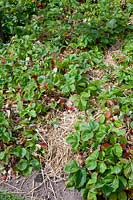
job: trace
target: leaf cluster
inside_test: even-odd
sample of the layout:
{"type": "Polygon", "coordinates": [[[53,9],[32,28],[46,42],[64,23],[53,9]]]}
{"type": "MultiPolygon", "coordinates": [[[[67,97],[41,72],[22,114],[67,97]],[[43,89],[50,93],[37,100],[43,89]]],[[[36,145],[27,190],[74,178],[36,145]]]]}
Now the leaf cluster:
{"type": "MultiPolygon", "coordinates": [[[[0,87],[0,170],[3,171],[13,167],[13,171],[21,173],[25,175],[29,175],[33,169],[38,169],[40,165],[40,160],[44,160],[47,144],[42,143],[37,130],[38,125],[44,125],[44,117],[49,110],[68,109],[66,102],[69,96],[73,102],[74,106],[81,110],[85,110],[89,109],[91,115],[96,114],[98,107],[102,110],[103,116],[106,111],[111,112],[113,116],[108,120],[110,125],[105,126],[104,123],[109,123],[104,118],[100,124],[94,120],[90,120],[89,124],[78,124],[76,128],[77,133],[69,136],[68,142],[72,144],[74,150],[79,151],[87,151],[91,141],[95,142],[91,148],[96,150],[98,146],[105,138],[108,142],[108,136],[113,126],[113,134],[117,134],[116,138],[109,138],[112,142],[112,146],[116,142],[122,143],[120,135],[124,132],[117,130],[127,118],[131,123],[132,109],[132,70],[130,67],[132,59],[131,31],[131,27],[128,23],[131,12],[132,6],[129,1],[123,9],[119,1],[101,0],[97,2],[89,1],[54,0],[50,1],[12,0],[4,0],[0,2],[0,87]],[[107,67],[104,63],[104,50],[113,44],[117,39],[121,39],[125,37],[126,32],[127,38],[124,43],[122,49],[125,55],[123,63],[121,59],[114,56],[120,67],[114,71],[111,67],[108,75],[107,67]],[[93,70],[102,69],[106,75],[101,79],[94,79],[92,75],[93,70]],[[108,84],[114,80],[115,84],[110,90],[106,89],[105,84],[108,84]],[[113,102],[111,108],[109,101],[113,102]],[[111,125],[111,120],[114,121],[111,125]]],[[[85,170],[81,170],[80,175],[86,176],[85,170]]],[[[119,160],[116,154],[114,159],[119,160]]],[[[127,140],[122,137],[124,141],[127,140]]],[[[79,186],[83,184],[79,183],[79,186]]]]}
{"type": "Polygon", "coordinates": [[[126,200],[130,194],[132,190],[133,176],[133,164],[132,160],[133,158],[133,154],[132,145],[128,144],[126,136],[126,131],[115,127],[114,124],[110,123],[107,125],[104,124],[104,118],[102,115],[99,120],[100,121],[90,120],[87,122],[78,122],[75,127],[76,132],[70,134],[67,138],[67,143],[72,144],[72,149],[80,155],[80,159],[78,161],[74,160],[70,161],[65,167],[65,172],[69,173],[70,175],[67,181],[67,187],[73,187],[81,191],[82,195],[84,199],[96,199],[101,195],[111,200],[117,199],[121,199],[126,200]]]}

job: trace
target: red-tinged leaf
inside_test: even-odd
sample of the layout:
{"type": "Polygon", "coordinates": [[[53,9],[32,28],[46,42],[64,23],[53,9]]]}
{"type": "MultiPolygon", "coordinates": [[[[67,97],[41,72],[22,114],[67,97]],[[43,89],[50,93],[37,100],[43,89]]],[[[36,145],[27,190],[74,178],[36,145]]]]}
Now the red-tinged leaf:
{"type": "Polygon", "coordinates": [[[129,149],[126,149],[123,154],[124,159],[125,158],[129,158],[131,153],[130,153],[129,149]]]}
{"type": "Polygon", "coordinates": [[[16,177],[16,171],[13,170],[12,175],[14,177],[16,177]]]}
{"type": "Polygon", "coordinates": [[[40,89],[43,88],[46,90],[48,89],[48,86],[46,82],[43,84],[38,85],[38,86],[40,89]]]}
{"type": "Polygon", "coordinates": [[[58,102],[59,104],[64,105],[64,103],[65,103],[63,99],[59,99],[58,102]]]}
{"type": "Polygon", "coordinates": [[[120,145],[124,151],[125,147],[126,149],[126,144],[120,144],[120,145]]]}
{"type": "Polygon", "coordinates": [[[75,109],[76,108],[72,106],[68,106],[65,108],[69,111],[74,111],[75,109]]]}
{"type": "Polygon", "coordinates": [[[39,156],[40,161],[43,162],[44,161],[44,157],[39,156]]]}
{"type": "Polygon", "coordinates": [[[13,121],[16,123],[17,123],[22,119],[19,117],[15,117],[17,118],[13,121]]]}
{"type": "Polygon", "coordinates": [[[108,143],[104,143],[103,146],[105,147],[109,147],[112,146],[108,143]]]}
{"type": "Polygon", "coordinates": [[[130,134],[132,134],[133,136],[133,128],[130,129],[130,134]]]}
{"type": "Polygon", "coordinates": [[[64,99],[60,99],[59,98],[58,103],[64,110],[65,107],[65,103],[64,99]]]}
{"type": "Polygon", "coordinates": [[[46,142],[45,142],[38,143],[41,145],[41,147],[46,148],[48,147],[48,144],[46,142]]]}
{"type": "Polygon", "coordinates": [[[6,59],[4,58],[1,59],[1,64],[6,64],[6,59]]]}
{"type": "Polygon", "coordinates": [[[104,113],[104,115],[106,119],[110,119],[112,116],[112,115],[111,111],[106,111],[108,112],[104,113]]]}
{"type": "Polygon", "coordinates": [[[32,75],[32,77],[36,82],[37,80],[37,76],[36,75],[32,75]]]}
{"type": "Polygon", "coordinates": [[[39,9],[43,9],[44,7],[43,3],[41,2],[40,1],[37,5],[38,10],[39,9]]]}
{"type": "Polygon", "coordinates": [[[46,82],[45,82],[43,86],[45,90],[46,89],[47,91],[48,86],[46,82]]]}
{"type": "Polygon", "coordinates": [[[38,15],[38,19],[41,19],[45,16],[42,15],[38,15]]]}
{"type": "Polygon", "coordinates": [[[54,65],[53,64],[52,68],[54,72],[57,72],[58,71],[58,67],[54,65]]]}
{"type": "Polygon", "coordinates": [[[107,105],[108,107],[112,107],[113,105],[117,105],[118,102],[117,101],[113,99],[109,99],[108,101],[107,99],[107,105]]]}
{"type": "Polygon", "coordinates": [[[107,143],[103,143],[101,146],[102,151],[103,150],[111,146],[111,144],[107,143]]]}
{"type": "Polygon", "coordinates": [[[0,178],[4,181],[6,181],[7,180],[7,176],[5,175],[4,175],[0,178]]]}
{"type": "Polygon", "coordinates": [[[125,124],[129,119],[129,117],[126,113],[124,116],[124,120],[125,124]]]}
{"type": "Polygon", "coordinates": [[[14,53],[11,53],[10,56],[11,59],[14,55],[14,53]]]}
{"type": "Polygon", "coordinates": [[[133,150],[133,146],[130,146],[130,150],[133,150]]]}
{"type": "Polygon", "coordinates": [[[56,66],[56,62],[53,58],[51,61],[51,66],[53,70],[56,69],[58,69],[58,66],[56,66]]]}
{"type": "Polygon", "coordinates": [[[113,118],[112,116],[110,120],[113,122],[115,121],[114,116],[113,118]]]}

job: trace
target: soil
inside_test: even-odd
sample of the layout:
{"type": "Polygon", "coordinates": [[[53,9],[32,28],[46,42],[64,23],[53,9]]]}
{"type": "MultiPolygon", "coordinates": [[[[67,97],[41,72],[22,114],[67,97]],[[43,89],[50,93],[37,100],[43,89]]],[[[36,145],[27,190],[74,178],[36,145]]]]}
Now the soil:
{"type": "Polygon", "coordinates": [[[6,182],[2,182],[0,185],[0,190],[7,191],[13,193],[18,196],[25,198],[23,199],[38,200],[78,200],[82,200],[82,199],[80,195],[77,191],[70,190],[65,188],[65,182],[62,180],[56,180],[48,179],[47,177],[43,178],[42,173],[43,172],[33,172],[33,174],[29,177],[23,177],[21,176],[13,179],[6,182]]]}

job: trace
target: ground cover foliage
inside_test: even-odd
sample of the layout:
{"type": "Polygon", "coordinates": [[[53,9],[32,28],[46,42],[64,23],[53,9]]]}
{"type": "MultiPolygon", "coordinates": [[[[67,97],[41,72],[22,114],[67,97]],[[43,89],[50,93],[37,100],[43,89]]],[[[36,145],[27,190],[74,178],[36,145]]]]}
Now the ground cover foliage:
{"type": "Polygon", "coordinates": [[[21,198],[19,198],[17,197],[12,194],[3,192],[1,190],[0,195],[0,200],[25,200],[21,198]]]}
{"type": "MultiPolygon", "coordinates": [[[[78,109],[86,111],[86,119],[80,120],[75,126],[75,133],[70,133],[67,139],[67,143],[72,144],[72,150],[81,156],[79,163],[71,160],[65,168],[65,172],[71,173],[66,186],[75,188],[81,191],[84,199],[94,200],[103,194],[102,198],[126,200],[131,197],[133,186],[133,121],[133,95],[132,91],[133,87],[132,48],[132,25],[129,20],[132,10],[132,6],[131,1],[121,2],[116,0],[110,1],[109,0],[91,1],[62,0],[42,1],[4,0],[0,2],[0,119],[0,170],[7,172],[10,168],[15,173],[21,173],[24,175],[30,175],[33,169],[39,169],[41,161],[43,163],[47,149],[47,143],[42,140],[37,126],[45,123],[44,117],[49,110],[63,109],[74,110],[76,106],[78,109]],[[104,62],[105,52],[118,40],[123,41],[120,49],[120,53],[113,55],[115,65],[108,65],[104,62]],[[69,106],[66,102],[69,97],[74,104],[69,106]],[[97,76],[94,76],[93,72],[97,72],[97,76]]],[[[2,179],[6,179],[5,175],[2,179]]]]}

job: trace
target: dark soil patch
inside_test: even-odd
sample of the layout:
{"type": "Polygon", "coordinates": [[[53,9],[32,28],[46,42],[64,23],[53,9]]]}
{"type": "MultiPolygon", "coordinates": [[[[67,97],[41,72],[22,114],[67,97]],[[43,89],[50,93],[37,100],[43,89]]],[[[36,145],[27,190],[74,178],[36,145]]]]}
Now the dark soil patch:
{"type": "Polygon", "coordinates": [[[72,191],[65,188],[65,184],[63,180],[58,180],[50,179],[47,177],[44,179],[41,172],[35,172],[29,177],[23,177],[13,178],[13,179],[6,182],[1,182],[0,186],[0,190],[7,191],[15,194],[16,195],[25,199],[36,200],[78,200],[82,200],[81,196],[80,195],[77,191],[72,191]]]}

